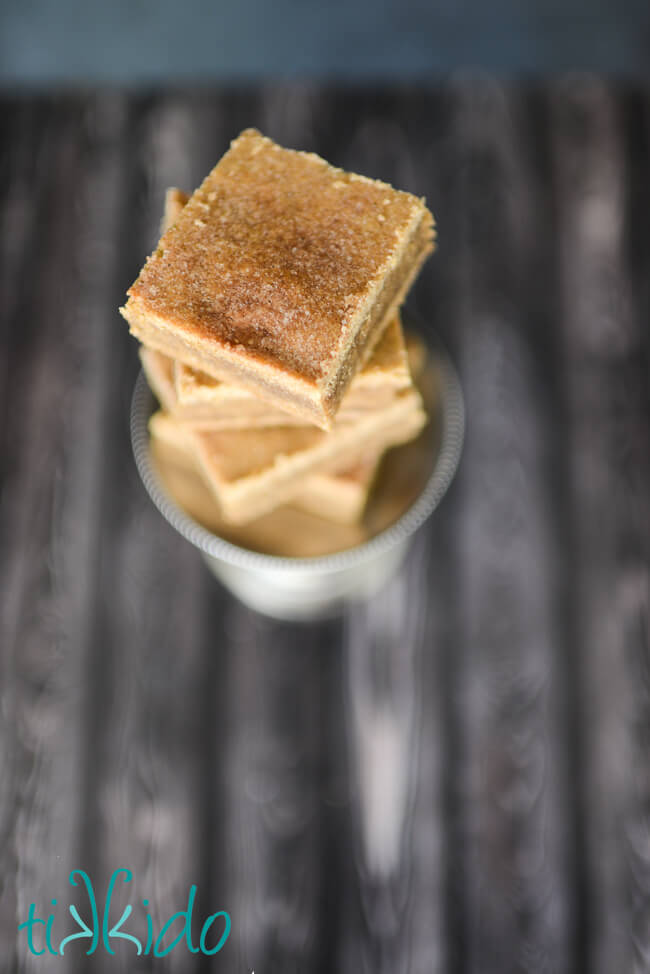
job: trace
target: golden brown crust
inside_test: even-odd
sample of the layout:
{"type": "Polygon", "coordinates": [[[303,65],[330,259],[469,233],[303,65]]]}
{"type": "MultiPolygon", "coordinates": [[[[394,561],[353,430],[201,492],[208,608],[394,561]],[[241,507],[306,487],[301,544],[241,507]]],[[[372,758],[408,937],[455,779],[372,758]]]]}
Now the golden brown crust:
{"type": "MultiPolygon", "coordinates": [[[[337,419],[348,404],[362,405],[370,392],[379,391],[391,394],[397,390],[412,385],[400,319],[398,314],[385,330],[368,362],[353,378],[343,399],[337,419]]],[[[236,406],[237,411],[244,413],[248,409],[256,413],[268,412],[281,417],[289,415],[266,403],[248,389],[220,381],[175,359],[174,368],[174,383],[179,407],[214,406],[215,418],[228,402],[236,406]]]]}
{"type": "Polygon", "coordinates": [[[367,360],[369,352],[395,315],[430,245],[420,239],[416,244],[408,273],[395,280],[392,271],[388,278],[394,278],[387,287],[384,281],[382,300],[373,310],[354,339],[350,339],[340,356],[329,387],[324,390],[314,383],[232,349],[221,347],[220,357],[215,357],[214,344],[203,338],[192,337],[169,327],[168,322],[152,313],[146,314],[141,308],[138,299],[131,299],[128,315],[131,332],[145,344],[221,380],[247,389],[266,401],[324,429],[329,429],[343,394],[358,369],[362,355],[367,360]],[[386,300],[390,301],[385,317],[378,325],[376,315],[383,312],[386,300]]]}
{"type": "Polygon", "coordinates": [[[432,219],[422,200],[384,184],[336,169],[315,155],[283,149],[252,129],[241,135],[181,211],[130,290],[125,315],[130,320],[147,318],[164,323],[190,343],[213,343],[217,357],[221,348],[263,363],[318,387],[320,399],[331,393],[341,366],[379,299],[381,287],[391,272],[401,280],[411,268],[401,265],[410,242],[417,237],[419,251],[431,249],[432,219]]]}
{"type": "MultiPolygon", "coordinates": [[[[304,420],[265,402],[241,387],[220,382],[148,347],[141,345],[140,356],[150,385],[164,409],[179,421],[201,430],[246,429],[293,425],[306,426],[304,420]]],[[[409,362],[414,336],[405,336],[410,348],[408,357],[399,315],[385,332],[365,368],[355,376],[337,413],[333,428],[342,423],[354,422],[371,411],[387,408],[398,393],[412,386],[409,362]]]]}

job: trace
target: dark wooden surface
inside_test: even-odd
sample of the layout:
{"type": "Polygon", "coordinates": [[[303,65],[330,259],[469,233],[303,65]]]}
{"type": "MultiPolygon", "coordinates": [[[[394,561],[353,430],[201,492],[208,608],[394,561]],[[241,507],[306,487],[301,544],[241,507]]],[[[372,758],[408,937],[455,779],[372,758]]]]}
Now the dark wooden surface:
{"type": "MultiPolygon", "coordinates": [[[[330,972],[430,972],[639,974],[650,970],[650,664],[648,637],[650,214],[650,91],[574,76],[532,89],[461,77],[443,88],[351,91],[304,86],[137,96],[108,93],[0,99],[0,437],[0,971],[330,972]],[[270,621],[241,607],[208,574],[197,554],[161,520],[139,483],[130,452],[126,415],[137,366],[136,347],[116,309],[156,236],[166,186],[194,187],[239,130],[252,123],[279,140],[427,196],[439,222],[440,249],[417,283],[412,302],[445,339],[460,370],[468,411],[468,438],[458,477],[397,576],[379,597],[327,623],[300,626],[270,621]],[[228,909],[233,933],[212,963],[179,948],[163,959],[135,958],[132,944],[116,955],[34,957],[16,930],[31,903],[70,902],[69,870],[85,868],[100,893],[114,868],[130,866],[159,923],[186,905],[189,884],[198,885],[199,914],[228,909]]],[[[62,907],[55,920],[60,937],[68,928],[62,907]]]]}

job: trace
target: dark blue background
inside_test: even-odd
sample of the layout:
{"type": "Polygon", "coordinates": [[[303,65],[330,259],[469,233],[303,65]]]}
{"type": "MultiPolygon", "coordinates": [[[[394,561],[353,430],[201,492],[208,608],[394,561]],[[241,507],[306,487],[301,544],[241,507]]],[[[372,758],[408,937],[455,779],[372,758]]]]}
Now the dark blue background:
{"type": "Polygon", "coordinates": [[[436,77],[460,67],[481,68],[506,75],[532,75],[576,68],[628,75],[650,75],[650,3],[646,0],[449,0],[356,0],[329,0],[328,4],[291,0],[184,0],[112,0],[103,3],[81,0],[0,0],[0,82],[12,84],[74,81],[134,83],[257,79],[267,77],[309,77],[363,80],[436,77]]]}

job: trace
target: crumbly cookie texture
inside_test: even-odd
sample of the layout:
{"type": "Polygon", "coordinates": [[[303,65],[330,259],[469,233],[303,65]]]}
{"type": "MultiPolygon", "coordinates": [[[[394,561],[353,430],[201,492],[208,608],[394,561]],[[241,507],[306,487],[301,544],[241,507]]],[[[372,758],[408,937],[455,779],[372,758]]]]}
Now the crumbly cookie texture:
{"type": "MultiPolygon", "coordinates": [[[[412,385],[400,317],[398,313],[384,331],[368,359],[353,378],[341,404],[341,409],[352,399],[362,400],[370,393],[378,389],[394,391],[412,385]]],[[[236,399],[242,410],[256,402],[261,410],[270,408],[247,389],[221,382],[176,360],[174,370],[174,382],[179,405],[188,407],[209,404],[217,407],[228,401],[236,399]]]]}
{"type": "MultiPolygon", "coordinates": [[[[150,385],[164,409],[176,418],[197,428],[217,430],[285,426],[313,426],[301,417],[269,404],[241,387],[214,380],[151,348],[140,346],[140,357],[150,385]]],[[[358,372],[347,391],[337,413],[333,426],[353,421],[370,412],[388,406],[400,392],[413,387],[401,324],[397,317],[386,330],[365,367],[358,372]]]]}
{"type": "Polygon", "coordinates": [[[334,168],[314,154],[284,149],[254,130],[244,131],[179,213],[131,288],[123,312],[134,334],[147,344],[212,377],[246,387],[260,397],[327,430],[350,381],[391,320],[433,243],[433,219],[422,200],[383,183],[334,168]]]}

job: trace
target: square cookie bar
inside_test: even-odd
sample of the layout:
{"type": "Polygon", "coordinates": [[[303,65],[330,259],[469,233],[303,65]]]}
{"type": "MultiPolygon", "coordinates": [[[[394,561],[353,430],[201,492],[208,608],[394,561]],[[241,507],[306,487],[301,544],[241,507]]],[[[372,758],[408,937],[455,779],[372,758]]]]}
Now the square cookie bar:
{"type": "Polygon", "coordinates": [[[284,149],[253,129],[243,132],[183,208],[131,288],[123,313],[133,332],[143,343],[219,380],[248,388],[262,399],[328,430],[350,381],[395,314],[424,259],[433,249],[433,218],[421,199],[383,183],[335,168],[314,154],[284,149]]]}

